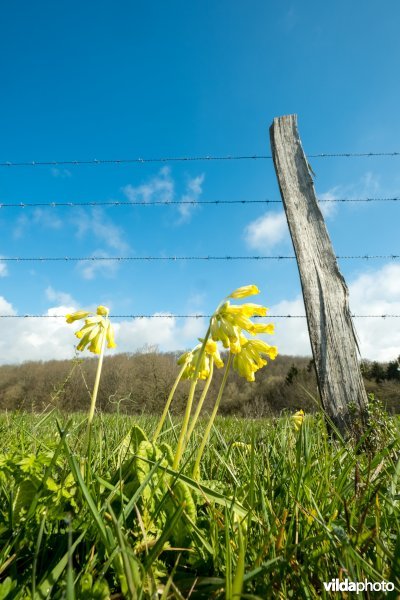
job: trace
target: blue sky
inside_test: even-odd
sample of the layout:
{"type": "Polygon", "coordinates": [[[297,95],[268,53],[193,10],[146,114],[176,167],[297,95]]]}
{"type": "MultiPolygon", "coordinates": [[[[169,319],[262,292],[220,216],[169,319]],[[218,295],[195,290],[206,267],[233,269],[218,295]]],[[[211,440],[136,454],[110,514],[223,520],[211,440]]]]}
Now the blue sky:
{"type": "MultiPolygon", "coordinates": [[[[275,116],[297,112],[304,149],[307,153],[400,151],[399,78],[400,39],[398,35],[399,2],[387,0],[384,11],[371,1],[306,2],[224,1],[86,2],[30,3],[24,0],[4,7],[0,28],[0,56],[2,72],[0,162],[78,160],[173,156],[270,154],[268,129],[275,116]]],[[[239,206],[199,206],[187,211],[185,205],[95,208],[3,208],[0,212],[0,256],[129,256],[293,254],[281,206],[256,204],[239,206]]],[[[178,263],[0,263],[0,313],[5,314],[59,314],[70,308],[108,304],[115,314],[164,314],[209,313],[225,294],[242,284],[255,283],[263,290],[260,300],[274,312],[299,314],[303,311],[296,265],[289,262],[182,262],[178,263]]],[[[243,200],[280,199],[271,160],[249,161],[164,163],[0,168],[0,202],[96,202],[136,200],[243,200]]],[[[337,254],[399,254],[399,203],[330,205],[327,224],[337,254]]],[[[315,188],[321,198],[387,197],[400,195],[400,158],[316,158],[310,161],[316,174],[315,188]]],[[[349,286],[352,311],[362,314],[400,313],[400,266],[386,261],[349,261],[339,264],[349,286]]],[[[58,319],[41,320],[1,320],[0,362],[67,356],[73,352],[72,332],[58,319]]],[[[125,319],[118,324],[119,350],[130,351],[152,343],[166,350],[192,346],[205,327],[202,321],[163,319],[133,322],[125,319]]],[[[356,321],[364,358],[390,359],[400,354],[399,319],[356,321]]],[[[276,345],[286,354],[308,354],[309,350],[304,322],[277,321],[276,345]]]]}

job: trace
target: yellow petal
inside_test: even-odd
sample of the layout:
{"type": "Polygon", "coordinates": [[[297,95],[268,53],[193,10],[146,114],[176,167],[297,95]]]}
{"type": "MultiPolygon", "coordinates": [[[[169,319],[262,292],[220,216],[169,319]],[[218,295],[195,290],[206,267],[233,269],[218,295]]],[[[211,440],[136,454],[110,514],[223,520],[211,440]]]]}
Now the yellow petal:
{"type": "Polygon", "coordinates": [[[86,317],[91,313],[82,310],[74,313],[68,314],[66,315],[66,319],[67,323],[71,323],[77,320],[78,320],[82,319],[86,317]]]}
{"type": "Polygon", "coordinates": [[[89,346],[89,351],[96,354],[100,354],[101,352],[104,333],[100,332],[95,338],[93,338],[89,346]]]}
{"type": "Polygon", "coordinates": [[[115,340],[114,337],[114,331],[112,326],[111,323],[108,323],[107,331],[106,335],[107,343],[107,347],[110,348],[115,348],[116,346],[115,340]]]}
{"type": "Polygon", "coordinates": [[[99,305],[97,308],[97,314],[103,316],[107,317],[109,314],[109,308],[105,307],[106,306],[99,305]]]}
{"type": "Polygon", "coordinates": [[[260,305],[252,303],[246,303],[241,306],[242,311],[245,316],[250,317],[257,315],[258,316],[266,316],[268,308],[261,305],[260,305]]]}
{"type": "Polygon", "coordinates": [[[273,334],[274,332],[274,324],[270,323],[270,324],[269,324],[258,323],[254,324],[253,334],[261,334],[259,333],[273,334]]]}
{"type": "Polygon", "coordinates": [[[260,293],[260,291],[257,286],[253,285],[246,285],[248,286],[243,286],[238,288],[227,297],[233,298],[240,299],[238,298],[243,298],[260,293]]]}

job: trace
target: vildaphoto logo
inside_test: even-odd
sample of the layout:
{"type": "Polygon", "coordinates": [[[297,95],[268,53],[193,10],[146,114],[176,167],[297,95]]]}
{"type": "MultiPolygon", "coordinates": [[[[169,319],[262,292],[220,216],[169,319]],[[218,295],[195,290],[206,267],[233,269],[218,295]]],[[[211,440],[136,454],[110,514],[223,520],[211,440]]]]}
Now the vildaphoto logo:
{"type": "Polygon", "coordinates": [[[383,581],[379,582],[371,582],[365,579],[364,581],[359,582],[349,581],[347,578],[342,581],[337,578],[327,582],[323,582],[324,587],[326,591],[336,592],[343,591],[352,591],[358,593],[365,591],[379,592],[380,591],[394,591],[394,583],[390,582],[383,581]]]}

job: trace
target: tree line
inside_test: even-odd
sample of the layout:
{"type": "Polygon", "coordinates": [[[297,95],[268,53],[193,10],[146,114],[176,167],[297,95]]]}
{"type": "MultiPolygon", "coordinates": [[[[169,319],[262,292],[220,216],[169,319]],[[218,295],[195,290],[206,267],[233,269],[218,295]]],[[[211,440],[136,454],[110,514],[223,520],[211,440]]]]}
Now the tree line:
{"type": "MultiPolygon", "coordinates": [[[[19,365],[0,365],[0,410],[14,410],[38,412],[56,407],[69,412],[87,410],[96,369],[96,358],[26,363],[19,365]]],[[[225,389],[220,411],[224,415],[234,414],[245,417],[262,417],[280,414],[284,410],[295,411],[301,408],[309,413],[319,408],[319,397],[313,361],[308,357],[278,356],[275,361],[270,361],[268,365],[257,373],[255,383],[249,383],[232,371],[225,389]]],[[[154,348],[148,348],[133,354],[119,354],[105,358],[98,402],[99,409],[110,412],[157,414],[161,412],[178,372],[176,361],[179,353],[163,353],[154,348]]],[[[391,413],[400,413],[400,377],[399,364],[397,359],[387,363],[364,361],[360,364],[367,392],[375,395],[391,413]]],[[[186,402],[189,382],[184,382],[178,389],[171,409],[171,413],[180,414],[186,402]]],[[[216,371],[204,410],[210,412],[221,382],[223,369],[216,371]]],[[[204,383],[199,383],[199,393],[204,383]]]]}

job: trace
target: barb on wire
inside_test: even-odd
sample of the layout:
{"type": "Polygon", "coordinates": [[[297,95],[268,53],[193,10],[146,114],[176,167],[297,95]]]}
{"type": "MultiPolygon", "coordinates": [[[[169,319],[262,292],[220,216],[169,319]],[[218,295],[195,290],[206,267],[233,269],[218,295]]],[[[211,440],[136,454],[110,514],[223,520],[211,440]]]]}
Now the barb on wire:
{"type": "MultiPolygon", "coordinates": [[[[212,314],[172,314],[169,313],[165,314],[122,314],[108,315],[114,319],[118,318],[133,319],[166,319],[185,318],[189,319],[211,318],[212,314]]],[[[39,319],[53,318],[58,319],[65,318],[67,315],[58,315],[28,314],[20,315],[0,314],[0,318],[21,319],[26,319],[30,318],[39,319]]],[[[400,314],[385,314],[365,315],[351,314],[351,318],[400,318],[400,314]]],[[[299,319],[305,319],[307,315],[279,314],[270,314],[267,318],[278,319],[288,319],[292,318],[299,319]]],[[[252,318],[266,318],[262,317],[256,316],[252,318]]]]}
{"type": "MultiPolygon", "coordinates": [[[[68,160],[27,161],[6,161],[0,162],[0,167],[24,167],[47,166],[55,167],[60,166],[99,165],[137,164],[175,162],[217,161],[259,160],[271,159],[272,155],[263,155],[253,154],[251,155],[212,155],[164,157],[150,158],[139,158],[104,159],[68,160]]],[[[400,152],[393,151],[387,152],[358,152],[316,153],[307,155],[308,158],[339,158],[362,157],[391,157],[400,156],[400,152]]]]}
{"type": "MultiPolygon", "coordinates": [[[[48,202],[22,202],[0,203],[0,208],[20,208],[43,207],[50,207],[54,208],[61,207],[83,207],[111,206],[115,207],[136,206],[153,206],[198,205],[213,205],[217,206],[230,205],[265,204],[282,204],[282,200],[261,199],[263,200],[200,200],[164,201],[91,201],[69,202],[56,201],[48,202]]],[[[344,198],[318,199],[319,203],[349,203],[394,202],[400,202],[400,197],[390,197],[386,198],[344,198]]]]}
{"type": "MultiPolygon", "coordinates": [[[[1,262],[57,262],[64,261],[68,262],[115,261],[196,261],[221,261],[225,260],[229,261],[244,260],[296,260],[295,255],[281,255],[259,256],[207,256],[116,256],[105,257],[103,256],[79,257],[2,257],[1,262]]],[[[388,259],[395,260],[400,259],[400,255],[393,254],[389,255],[369,255],[339,255],[335,257],[339,260],[359,260],[388,259]]]]}

